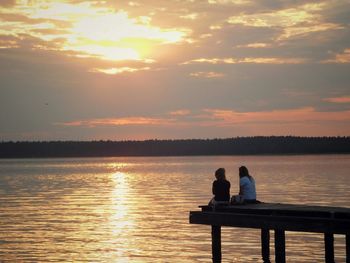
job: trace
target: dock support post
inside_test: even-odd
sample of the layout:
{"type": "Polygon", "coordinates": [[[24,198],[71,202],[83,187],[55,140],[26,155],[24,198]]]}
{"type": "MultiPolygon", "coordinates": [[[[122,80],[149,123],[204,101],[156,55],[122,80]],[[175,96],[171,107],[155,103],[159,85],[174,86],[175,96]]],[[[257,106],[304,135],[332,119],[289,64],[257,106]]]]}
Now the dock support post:
{"type": "Polygon", "coordinates": [[[346,263],[350,263],[350,234],[346,234],[346,238],[345,236],[346,242],[346,263]]]}
{"type": "Polygon", "coordinates": [[[221,226],[218,226],[212,225],[212,233],[211,231],[212,237],[212,259],[213,263],[221,263],[222,256],[221,251],[221,226]]]}
{"type": "Polygon", "coordinates": [[[283,230],[277,230],[276,228],[275,233],[275,262],[278,263],[284,263],[286,262],[285,251],[285,231],[283,230]]]}
{"type": "Polygon", "coordinates": [[[269,229],[265,228],[262,228],[261,231],[261,248],[262,258],[264,263],[270,263],[270,233],[269,229]]]}
{"type": "Polygon", "coordinates": [[[325,251],[325,259],[326,263],[334,263],[334,237],[332,233],[324,233],[325,251]]]}

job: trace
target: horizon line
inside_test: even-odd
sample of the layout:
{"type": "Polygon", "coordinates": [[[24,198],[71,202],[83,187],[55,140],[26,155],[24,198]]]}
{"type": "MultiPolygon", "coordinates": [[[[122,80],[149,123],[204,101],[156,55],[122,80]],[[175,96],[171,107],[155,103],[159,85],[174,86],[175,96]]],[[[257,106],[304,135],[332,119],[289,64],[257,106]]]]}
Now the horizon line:
{"type": "Polygon", "coordinates": [[[159,139],[155,138],[149,139],[122,139],[118,140],[108,139],[92,139],[88,140],[70,139],[46,140],[0,140],[0,143],[32,143],[63,142],[141,142],[158,141],[162,142],[163,141],[187,141],[196,140],[201,141],[220,140],[241,139],[264,138],[299,138],[309,139],[326,138],[330,138],[334,139],[339,138],[350,138],[350,135],[346,135],[326,136],[328,135],[320,136],[308,136],[286,135],[257,135],[255,136],[245,136],[225,137],[203,138],[181,138],[183,139],[177,138],[159,139]]]}

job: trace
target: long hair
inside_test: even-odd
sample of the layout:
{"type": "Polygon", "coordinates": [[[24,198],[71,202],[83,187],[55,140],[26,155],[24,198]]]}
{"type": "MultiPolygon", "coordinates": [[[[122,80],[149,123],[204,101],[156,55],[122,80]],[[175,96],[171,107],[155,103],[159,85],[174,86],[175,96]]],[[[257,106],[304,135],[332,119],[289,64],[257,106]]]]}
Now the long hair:
{"type": "Polygon", "coordinates": [[[217,180],[222,180],[226,179],[225,176],[225,170],[224,168],[220,168],[215,171],[215,176],[217,180]]]}
{"type": "Polygon", "coordinates": [[[246,176],[251,180],[252,180],[252,176],[250,175],[248,170],[246,166],[243,166],[239,167],[239,177],[241,178],[245,176],[246,176]]]}

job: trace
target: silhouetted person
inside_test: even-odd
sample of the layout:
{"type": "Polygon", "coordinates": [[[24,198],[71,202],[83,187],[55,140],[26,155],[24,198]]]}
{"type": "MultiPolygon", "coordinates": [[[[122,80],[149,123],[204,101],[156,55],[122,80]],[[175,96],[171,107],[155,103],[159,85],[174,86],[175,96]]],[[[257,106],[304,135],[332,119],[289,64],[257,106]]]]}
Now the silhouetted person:
{"type": "Polygon", "coordinates": [[[213,183],[212,188],[212,193],[214,194],[214,198],[215,202],[229,202],[230,200],[230,183],[227,179],[226,181],[225,169],[224,168],[220,168],[216,170],[215,175],[216,179],[213,183]]]}
{"type": "Polygon", "coordinates": [[[242,166],[239,168],[240,186],[239,195],[243,196],[244,200],[244,203],[257,203],[256,196],[256,191],[255,182],[254,178],[250,175],[248,170],[246,166],[242,166]]]}

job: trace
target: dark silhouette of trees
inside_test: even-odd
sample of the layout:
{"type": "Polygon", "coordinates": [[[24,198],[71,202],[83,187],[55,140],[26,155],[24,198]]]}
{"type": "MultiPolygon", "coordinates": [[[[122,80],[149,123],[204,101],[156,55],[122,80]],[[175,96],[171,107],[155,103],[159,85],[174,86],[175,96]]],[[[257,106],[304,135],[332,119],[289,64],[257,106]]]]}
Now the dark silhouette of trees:
{"type": "Polygon", "coordinates": [[[41,141],[26,142],[24,141],[14,142],[10,141],[0,142],[0,158],[27,158],[50,157],[96,157],[119,156],[179,156],[202,155],[240,155],[297,154],[319,154],[342,153],[350,153],[350,137],[306,137],[284,136],[260,136],[256,137],[242,137],[222,139],[198,139],[176,140],[157,140],[135,141],[41,141]]]}

